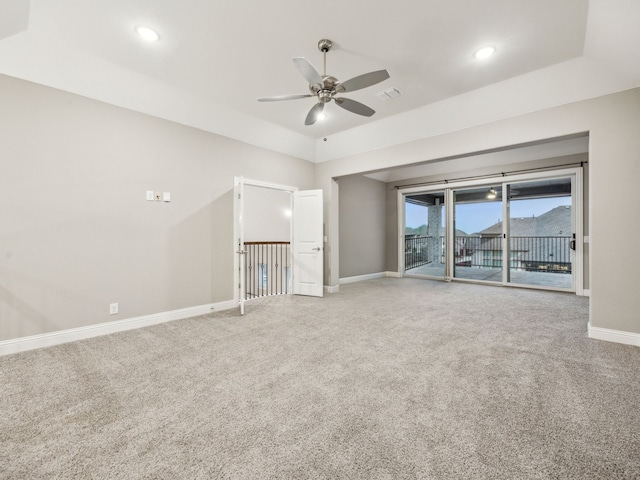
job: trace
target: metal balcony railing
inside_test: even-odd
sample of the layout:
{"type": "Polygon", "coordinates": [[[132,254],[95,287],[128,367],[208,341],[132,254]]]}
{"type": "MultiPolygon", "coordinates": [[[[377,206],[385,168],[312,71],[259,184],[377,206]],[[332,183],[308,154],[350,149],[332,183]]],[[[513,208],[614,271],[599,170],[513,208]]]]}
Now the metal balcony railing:
{"type": "Polygon", "coordinates": [[[514,236],[510,238],[511,268],[526,271],[541,271],[553,273],[571,273],[572,268],[571,251],[571,242],[572,238],[568,236],[514,236]]]}
{"type": "Polygon", "coordinates": [[[289,242],[244,242],[245,260],[245,300],[263,296],[285,294],[291,293],[291,251],[289,242]]]}
{"type": "MultiPolygon", "coordinates": [[[[559,273],[571,273],[571,236],[511,236],[510,241],[510,254],[509,267],[514,270],[559,273]]],[[[501,235],[469,235],[467,236],[456,236],[454,240],[454,257],[456,266],[492,268],[503,268],[503,239],[501,235]]],[[[405,238],[405,266],[406,270],[433,262],[444,263],[444,237],[415,237],[405,238]]]]}
{"type": "Polygon", "coordinates": [[[431,248],[435,239],[432,237],[421,236],[419,237],[405,238],[405,268],[406,270],[427,264],[433,261],[433,255],[430,256],[431,248]]]}

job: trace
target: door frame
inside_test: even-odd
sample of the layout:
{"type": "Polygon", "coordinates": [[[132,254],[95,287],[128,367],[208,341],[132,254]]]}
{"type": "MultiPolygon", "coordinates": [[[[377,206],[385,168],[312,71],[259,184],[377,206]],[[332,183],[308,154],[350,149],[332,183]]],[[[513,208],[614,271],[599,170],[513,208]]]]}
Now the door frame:
{"type": "MultiPolygon", "coordinates": [[[[444,238],[445,236],[445,264],[444,277],[421,275],[418,277],[450,281],[451,279],[449,273],[452,271],[448,251],[453,241],[448,241],[452,230],[449,225],[450,211],[449,213],[450,197],[450,192],[447,184],[440,185],[431,185],[427,187],[413,187],[405,189],[399,188],[397,197],[398,223],[399,240],[398,247],[398,272],[401,277],[407,276],[405,273],[405,243],[406,200],[405,196],[416,193],[431,193],[433,192],[444,193],[445,225],[444,238]]],[[[409,274],[410,278],[415,275],[409,274]]]]}
{"type": "MultiPolygon", "coordinates": [[[[571,175],[556,175],[547,178],[568,178],[571,183],[572,234],[575,234],[575,250],[570,251],[572,268],[572,285],[570,289],[552,289],[554,290],[575,292],[577,295],[584,296],[584,280],[582,271],[583,253],[583,246],[584,242],[578,242],[578,238],[583,238],[582,232],[583,228],[582,224],[578,225],[578,219],[583,220],[583,208],[582,201],[578,202],[578,198],[583,199],[582,192],[582,179],[578,180],[578,176],[584,173],[581,168],[571,175]],[[580,185],[580,192],[578,192],[578,185],[580,185]],[[578,259],[580,259],[580,266],[578,266],[578,259]],[[576,213],[579,207],[580,213],[576,213]]],[[[518,181],[510,179],[502,181],[502,191],[508,193],[502,197],[507,200],[502,202],[503,210],[503,234],[506,238],[510,238],[511,223],[509,189],[516,184],[516,190],[518,181]]],[[[535,288],[550,289],[547,287],[542,287],[534,285],[511,283],[510,272],[511,274],[511,251],[510,253],[511,242],[503,242],[503,271],[502,284],[512,286],[520,286],[528,288],[535,288]]]]}
{"type": "MultiPolygon", "coordinates": [[[[244,213],[244,187],[247,186],[264,188],[282,191],[292,193],[298,191],[298,187],[285,185],[244,178],[243,176],[234,176],[234,228],[233,241],[234,275],[233,280],[234,304],[240,308],[241,315],[244,313],[244,306],[245,300],[241,294],[244,282],[242,281],[244,273],[244,255],[239,253],[239,246],[244,245],[244,227],[242,220],[244,213]]],[[[290,223],[289,241],[292,242],[293,226],[293,216],[290,223]]]]}
{"type": "MultiPolygon", "coordinates": [[[[453,190],[471,187],[490,187],[497,184],[503,185],[520,181],[541,180],[559,177],[570,177],[572,184],[572,218],[576,240],[576,247],[573,253],[573,281],[576,295],[585,296],[584,281],[584,246],[585,240],[583,228],[584,216],[583,169],[579,167],[568,167],[566,168],[554,168],[537,172],[508,174],[504,173],[477,179],[450,181],[444,180],[440,183],[423,186],[404,187],[400,186],[397,190],[398,244],[398,277],[404,277],[404,243],[405,221],[405,197],[412,194],[436,191],[445,191],[445,206],[447,218],[445,226],[446,248],[445,281],[474,282],[466,279],[453,279],[453,257],[452,252],[454,231],[451,227],[453,216],[453,190]]],[[[502,285],[507,285],[512,287],[533,288],[548,290],[559,290],[546,287],[505,283],[503,278],[502,285]]],[[[503,213],[505,208],[503,203],[503,213]]]]}

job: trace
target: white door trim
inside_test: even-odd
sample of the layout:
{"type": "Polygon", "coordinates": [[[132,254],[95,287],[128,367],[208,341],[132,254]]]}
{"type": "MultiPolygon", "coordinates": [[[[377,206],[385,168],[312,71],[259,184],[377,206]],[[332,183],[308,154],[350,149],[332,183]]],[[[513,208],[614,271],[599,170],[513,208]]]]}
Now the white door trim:
{"type": "MultiPolygon", "coordinates": [[[[241,216],[243,213],[243,208],[244,196],[242,191],[244,186],[250,186],[266,188],[288,192],[292,193],[298,191],[297,187],[244,178],[243,176],[234,176],[234,235],[233,239],[234,271],[233,285],[234,297],[234,304],[243,310],[243,302],[241,298],[241,266],[240,256],[238,253],[238,246],[243,239],[243,229],[241,223],[241,216]],[[241,193],[240,198],[237,193],[241,193]]],[[[290,231],[290,242],[292,235],[292,225],[290,231]]]]}
{"type": "Polygon", "coordinates": [[[406,193],[399,188],[397,191],[397,202],[398,236],[398,277],[401,278],[404,276],[405,268],[405,242],[406,218],[405,220],[406,213],[405,209],[406,201],[406,193]]]}

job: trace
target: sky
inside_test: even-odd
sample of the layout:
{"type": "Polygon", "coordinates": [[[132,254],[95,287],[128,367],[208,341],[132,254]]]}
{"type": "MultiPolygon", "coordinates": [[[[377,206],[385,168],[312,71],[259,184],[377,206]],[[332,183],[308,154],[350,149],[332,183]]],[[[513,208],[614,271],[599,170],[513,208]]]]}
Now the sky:
{"type": "MultiPolygon", "coordinates": [[[[502,220],[502,203],[499,201],[457,205],[455,214],[456,218],[456,229],[461,230],[469,234],[478,232],[502,220]]],[[[563,197],[511,201],[511,218],[538,216],[560,205],[571,205],[571,196],[563,197]]],[[[427,223],[427,208],[422,206],[406,203],[406,226],[414,228],[427,223]]],[[[442,210],[444,215],[444,206],[442,210]]]]}

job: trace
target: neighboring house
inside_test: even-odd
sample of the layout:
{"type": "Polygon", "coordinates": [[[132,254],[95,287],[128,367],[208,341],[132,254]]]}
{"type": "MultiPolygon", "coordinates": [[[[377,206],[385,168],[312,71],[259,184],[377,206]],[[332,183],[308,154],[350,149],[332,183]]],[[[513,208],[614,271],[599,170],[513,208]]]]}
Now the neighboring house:
{"type": "MultiPolygon", "coordinates": [[[[510,268],[527,271],[543,271],[561,273],[571,273],[571,251],[570,244],[572,237],[571,206],[559,206],[537,217],[510,218],[510,268]]],[[[503,251],[503,226],[501,221],[476,234],[468,237],[464,248],[458,252],[457,265],[501,268],[503,251]]]]}

